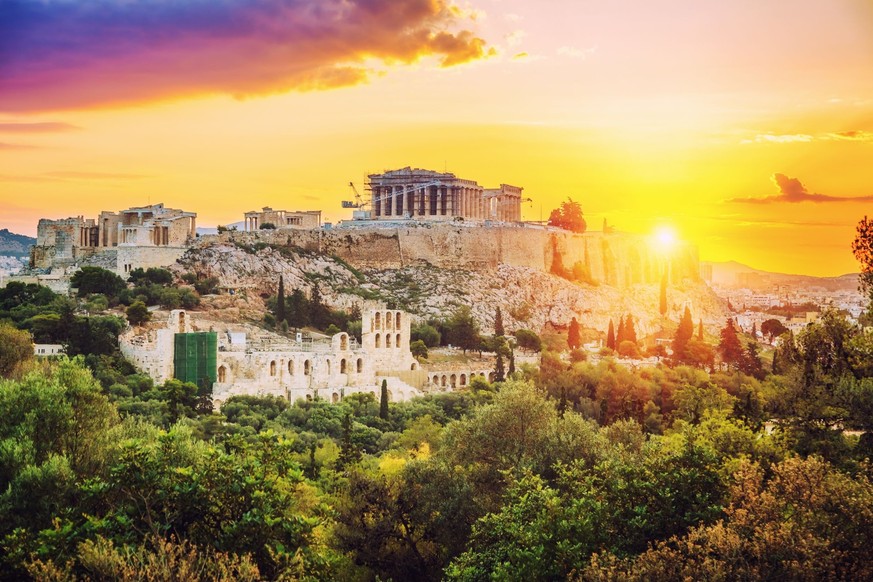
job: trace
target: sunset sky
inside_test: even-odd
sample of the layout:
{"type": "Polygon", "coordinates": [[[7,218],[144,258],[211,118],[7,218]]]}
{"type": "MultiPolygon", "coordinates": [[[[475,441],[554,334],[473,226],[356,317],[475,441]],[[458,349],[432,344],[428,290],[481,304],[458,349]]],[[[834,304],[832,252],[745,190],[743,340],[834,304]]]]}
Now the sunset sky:
{"type": "Polygon", "coordinates": [[[339,202],[350,197],[349,180],[362,189],[365,174],[408,166],[450,171],[488,187],[506,183],[523,186],[534,202],[523,205],[523,218],[537,221],[568,196],[581,203],[591,228],[599,231],[605,218],[619,230],[646,233],[667,225],[698,246],[702,260],[737,260],[766,270],[833,276],[859,270],[849,248],[857,221],[873,212],[873,0],[540,0],[481,0],[455,3],[425,0],[0,0],[0,227],[34,236],[39,217],[60,218],[159,202],[197,212],[201,227],[240,221],[245,211],[259,208],[322,209],[329,222],[350,217],[339,202]]]}

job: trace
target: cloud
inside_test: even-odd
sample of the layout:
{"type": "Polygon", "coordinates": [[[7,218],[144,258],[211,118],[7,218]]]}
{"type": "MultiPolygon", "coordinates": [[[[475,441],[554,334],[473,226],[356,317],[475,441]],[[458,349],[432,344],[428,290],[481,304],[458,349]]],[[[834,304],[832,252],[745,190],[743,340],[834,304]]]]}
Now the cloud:
{"type": "Polygon", "coordinates": [[[772,180],[777,187],[780,193],[776,195],[764,197],[744,197],[731,199],[727,202],[758,204],[764,204],[785,202],[789,203],[812,202],[816,203],[835,202],[868,202],[873,201],[873,195],[854,197],[833,196],[816,193],[810,193],[797,178],[791,178],[781,173],[777,173],[772,176],[772,180]]]}
{"type": "MultiPolygon", "coordinates": [[[[66,132],[80,130],[81,128],[71,124],[59,122],[40,122],[38,123],[0,123],[0,133],[45,133],[66,132]]],[[[0,60],[0,72],[2,72],[2,60],[0,60]]]]}
{"type": "Polygon", "coordinates": [[[519,29],[517,29],[505,35],[505,39],[509,47],[520,45],[524,37],[528,35],[526,31],[519,29]]]}
{"type": "Polygon", "coordinates": [[[0,142],[0,151],[6,151],[25,150],[38,149],[38,147],[30,145],[22,144],[10,143],[0,142]]]}
{"type": "Polygon", "coordinates": [[[767,134],[758,134],[752,139],[745,139],[740,142],[744,144],[755,143],[804,143],[813,141],[815,139],[812,135],[804,134],[785,134],[781,135],[767,134]]]}
{"type": "Polygon", "coordinates": [[[860,130],[851,130],[847,131],[835,132],[825,135],[826,139],[845,141],[852,141],[873,142],[873,132],[869,132],[860,130]]]}
{"type": "Polygon", "coordinates": [[[125,104],[198,95],[225,94],[239,98],[295,90],[321,89],[363,83],[372,72],[364,63],[402,64],[433,56],[444,68],[493,55],[484,40],[462,27],[474,17],[445,0],[157,0],[7,0],[0,3],[0,76],[3,80],[0,110],[28,112],[125,104]]]}

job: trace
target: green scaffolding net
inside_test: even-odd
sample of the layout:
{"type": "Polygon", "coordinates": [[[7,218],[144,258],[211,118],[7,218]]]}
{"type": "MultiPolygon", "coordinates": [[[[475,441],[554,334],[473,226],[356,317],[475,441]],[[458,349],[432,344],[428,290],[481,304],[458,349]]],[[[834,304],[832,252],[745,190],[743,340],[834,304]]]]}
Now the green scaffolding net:
{"type": "Polygon", "coordinates": [[[191,382],[204,389],[211,389],[212,385],[217,379],[217,332],[200,332],[198,333],[175,333],[174,370],[175,378],[184,382],[191,382]]]}

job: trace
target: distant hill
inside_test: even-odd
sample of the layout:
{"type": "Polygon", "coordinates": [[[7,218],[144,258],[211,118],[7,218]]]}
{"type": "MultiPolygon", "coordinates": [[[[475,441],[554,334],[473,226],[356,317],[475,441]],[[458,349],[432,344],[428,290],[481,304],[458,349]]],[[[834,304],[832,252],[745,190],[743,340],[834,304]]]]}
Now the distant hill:
{"type": "Polygon", "coordinates": [[[829,291],[850,290],[857,290],[859,273],[852,273],[834,277],[818,277],[803,275],[770,272],[754,268],[735,261],[726,262],[700,262],[703,269],[711,268],[712,272],[711,283],[726,287],[743,287],[755,290],[768,290],[775,286],[794,286],[807,288],[818,287],[829,291]]]}
{"type": "Polygon", "coordinates": [[[29,249],[36,243],[36,239],[28,236],[16,234],[11,232],[7,229],[0,229],[0,256],[6,256],[25,257],[29,256],[29,249]]]}

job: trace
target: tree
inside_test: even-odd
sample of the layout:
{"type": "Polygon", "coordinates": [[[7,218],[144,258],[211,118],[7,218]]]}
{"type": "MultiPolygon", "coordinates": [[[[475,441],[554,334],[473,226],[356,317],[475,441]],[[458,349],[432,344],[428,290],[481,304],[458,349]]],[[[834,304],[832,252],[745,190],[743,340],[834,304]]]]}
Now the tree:
{"type": "Polygon", "coordinates": [[[627,337],[625,329],[625,325],[624,316],[620,316],[619,324],[618,325],[615,338],[615,342],[616,346],[621,344],[621,342],[626,341],[627,337]]]}
{"type": "Polygon", "coordinates": [[[282,275],[280,275],[277,294],[276,315],[276,322],[280,324],[286,320],[285,301],[284,281],[282,275]]]}
{"type": "Polygon", "coordinates": [[[852,249],[855,256],[861,266],[860,287],[861,291],[867,294],[871,302],[868,306],[868,310],[873,309],[873,220],[868,219],[866,215],[858,224],[856,228],[857,235],[852,244],[852,249]]]}
{"type": "Polygon", "coordinates": [[[387,420],[388,416],[388,390],[387,379],[383,379],[381,384],[380,403],[379,417],[383,420],[387,420]]]}
{"type": "Polygon", "coordinates": [[[577,233],[584,233],[587,227],[580,204],[568,197],[567,202],[562,202],[559,208],[551,210],[548,225],[557,227],[577,233]]]}
{"type": "Polygon", "coordinates": [[[20,331],[11,325],[4,323],[0,323],[0,377],[8,377],[15,369],[19,364],[34,357],[34,351],[30,334],[25,331],[20,331]]]}
{"type": "Polygon", "coordinates": [[[495,367],[495,375],[494,382],[501,382],[505,381],[505,370],[504,366],[503,355],[501,351],[498,351],[496,356],[495,367]]]}
{"type": "Polygon", "coordinates": [[[737,333],[733,318],[727,318],[725,327],[721,329],[720,336],[719,351],[724,362],[735,369],[739,369],[744,362],[745,354],[737,333]]]}
{"type": "Polygon", "coordinates": [[[704,330],[702,321],[702,317],[699,321],[698,329],[697,334],[697,340],[701,342],[705,341],[704,340],[704,330]]]}
{"type": "Polygon", "coordinates": [[[133,326],[140,326],[151,320],[151,313],[142,301],[134,301],[126,310],[126,315],[129,323],[133,326]]]}
{"type": "Polygon", "coordinates": [[[634,324],[634,320],[632,315],[628,314],[625,320],[625,340],[629,341],[637,345],[638,340],[634,324]]]}
{"type": "Polygon", "coordinates": [[[428,347],[422,340],[418,339],[411,342],[410,345],[410,351],[414,357],[421,359],[427,359],[428,355],[428,347]]]}
{"type": "Polygon", "coordinates": [[[495,329],[494,335],[499,337],[505,335],[502,313],[499,305],[496,310],[495,321],[494,327],[495,329]]]}
{"type": "Polygon", "coordinates": [[[616,350],[616,337],[613,320],[611,318],[609,322],[606,344],[606,347],[612,350],[616,350]]]}
{"type": "Polygon", "coordinates": [[[768,342],[772,344],[774,339],[780,336],[788,330],[783,324],[782,322],[776,319],[768,319],[763,322],[760,330],[763,337],[767,338],[768,342]]]}
{"type": "Polygon", "coordinates": [[[659,310],[661,317],[665,316],[667,312],[667,275],[666,270],[661,279],[660,287],[659,310]]]}
{"type": "Polygon", "coordinates": [[[525,329],[520,329],[515,331],[515,336],[518,346],[523,349],[531,351],[538,352],[542,349],[542,340],[536,333],[531,330],[525,329]]]}
{"type": "Polygon", "coordinates": [[[473,317],[472,312],[469,306],[462,306],[456,310],[445,324],[445,329],[444,340],[460,348],[466,353],[467,350],[476,349],[481,342],[478,325],[473,317]]]}
{"type": "Polygon", "coordinates": [[[116,298],[126,287],[125,282],[117,275],[111,271],[99,267],[89,266],[83,266],[80,270],[76,271],[73,275],[70,282],[71,287],[76,288],[78,297],[84,297],[93,293],[101,293],[110,298],[116,298]]]}
{"type": "Polygon", "coordinates": [[[570,349],[576,349],[581,346],[580,331],[580,327],[577,320],[574,316],[571,320],[568,331],[568,337],[567,342],[570,349]]]}
{"type": "Polygon", "coordinates": [[[672,346],[673,354],[673,359],[678,362],[686,361],[687,357],[686,353],[688,342],[692,339],[694,332],[694,328],[690,308],[686,305],[683,315],[680,321],[675,334],[672,346]]]}
{"type": "MultiPolygon", "coordinates": [[[[352,422],[351,415],[348,411],[343,418],[341,426],[341,431],[340,453],[337,462],[337,469],[342,470],[347,469],[361,458],[362,452],[360,448],[354,441],[352,435],[352,422]]],[[[386,405],[387,403],[387,384],[386,386],[386,405]]]]}
{"type": "Polygon", "coordinates": [[[421,340],[428,348],[436,347],[441,344],[441,336],[439,331],[432,325],[424,323],[412,325],[411,332],[411,341],[421,340]]]}

